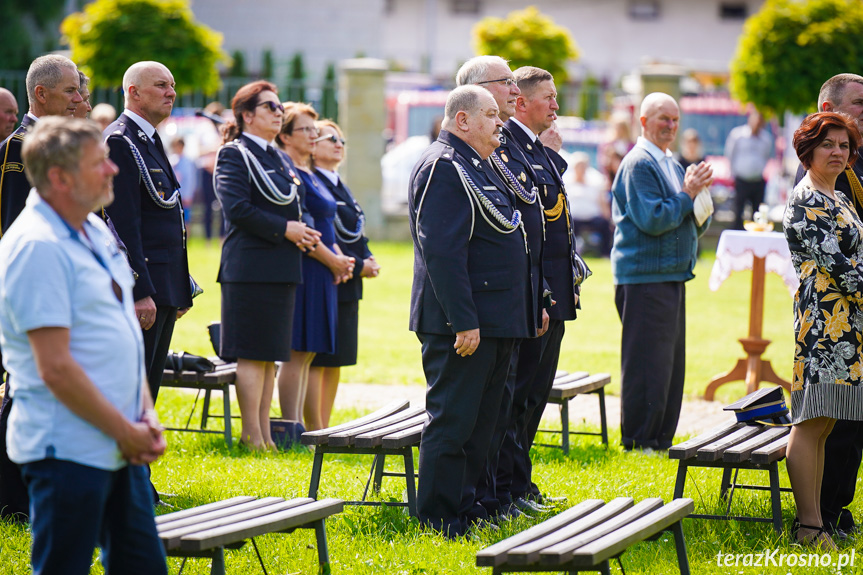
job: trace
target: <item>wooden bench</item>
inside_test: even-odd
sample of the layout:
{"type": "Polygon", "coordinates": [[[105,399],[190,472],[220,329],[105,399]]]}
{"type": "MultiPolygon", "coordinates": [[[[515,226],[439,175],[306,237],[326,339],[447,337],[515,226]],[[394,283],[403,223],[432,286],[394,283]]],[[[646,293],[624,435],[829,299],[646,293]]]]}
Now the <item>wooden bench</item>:
{"type": "Polygon", "coordinates": [[[198,391],[184,428],[167,427],[166,430],[200,433],[218,434],[223,435],[228,448],[232,446],[231,419],[240,417],[231,415],[230,398],[230,386],[236,382],[236,363],[225,363],[218,359],[211,359],[216,366],[214,371],[206,373],[191,371],[176,371],[169,369],[164,369],[161,387],[193,389],[198,391]],[[222,392],[223,410],[222,414],[210,414],[210,400],[212,391],[222,392]],[[202,390],[204,394],[203,409],[201,420],[200,429],[189,428],[202,390]],[[222,418],[224,423],[222,431],[207,429],[208,418],[222,418]]]}
{"type": "Polygon", "coordinates": [[[587,372],[583,371],[568,373],[564,371],[558,371],[555,376],[548,403],[560,405],[561,423],[561,430],[554,430],[540,429],[544,433],[561,434],[561,444],[535,444],[542,446],[562,449],[565,454],[569,454],[570,448],[570,435],[585,435],[600,436],[604,445],[608,448],[608,432],[604,389],[611,381],[610,375],[606,373],[591,375],[587,372]],[[597,394],[599,401],[601,432],[570,431],[569,410],[569,402],[573,397],[584,394],[597,394]]]}
{"type": "Polygon", "coordinates": [[[647,499],[637,504],[630,498],[617,498],[607,504],[600,500],[587,500],[549,519],[477,553],[476,563],[477,567],[492,567],[494,575],[506,572],[562,571],[572,573],[583,571],[598,571],[606,575],[610,573],[609,560],[619,558],[631,546],[642,541],[658,539],[665,530],[673,532],[680,573],[686,575],[690,574],[685,542],[681,521],[693,511],[695,505],[691,499],[677,499],[666,505],[659,498],[647,499]]]}
{"type": "Polygon", "coordinates": [[[720,490],[720,498],[727,501],[726,515],[693,514],[692,518],[698,518],[763,522],[771,522],[777,533],[782,533],[781,492],[791,492],[789,488],[780,488],[778,464],[785,456],[790,427],[750,426],[731,420],[715,428],[669,449],[669,458],[679,460],[674,493],[675,498],[683,497],[689,467],[721,468],[723,472],[720,490]],[[770,517],[732,516],[730,512],[735,489],[765,490],[770,491],[772,512],[770,517]],[[736,482],[740,469],[768,471],[769,485],[746,485],[736,482]]]}
{"type": "Polygon", "coordinates": [[[316,499],[320,483],[324,455],[332,453],[341,454],[358,454],[375,455],[362,499],[358,501],[344,501],[349,505],[383,505],[406,506],[412,516],[416,516],[416,493],[413,448],[418,446],[428,417],[423,408],[410,408],[408,400],[397,400],[370,414],[353,421],[325,429],[303,433],[301,443],[314,447],[315,453],[308,496],[316,499]],[[375,492],[379,493],[382,480],[384,476],[405,477],[408,502],[389,502],[367,501],[370,482],[375,492]],[[386,455],[399,456],[404,460],[404,473],[385,472],[384,465],[386,455]]]}
{"type": "Polygon", "coordinates": [[[263,534],[279,532],[289,533],[299,528],[315,529],[320,573],[330,573],[329,560],[324,522],[326,518],[343,511],[343,502],[335,498],[318,501],[306,498],[287,500],[277,497],[258,498],[249,496],[241,496],[156,517],[157,529],[167,555],[184,558],[181,571],[188,557],[207,557],[212,559],[211,575],[225,575],[224,549],[239,549],[250,539],[265,574],[266,570],[254,538],[263,534]]]}

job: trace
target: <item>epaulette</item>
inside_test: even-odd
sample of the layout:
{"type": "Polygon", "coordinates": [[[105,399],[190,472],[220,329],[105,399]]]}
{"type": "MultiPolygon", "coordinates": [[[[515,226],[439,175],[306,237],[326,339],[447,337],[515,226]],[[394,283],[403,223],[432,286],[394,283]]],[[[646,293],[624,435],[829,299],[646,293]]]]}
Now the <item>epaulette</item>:
{"type": "Polygon", "coordinates": [[[15,133],[9,138],[12,139],[16,139],[20,141],[23,141],[24,137],[25,137],[26,133],[15,133]]]}
{"type": "Polygon", "coordinates": [[[441,158],[446,159],[452,161],[454,158],[454,147],[446,145],[443,149],[440,155],[441,158]]]}

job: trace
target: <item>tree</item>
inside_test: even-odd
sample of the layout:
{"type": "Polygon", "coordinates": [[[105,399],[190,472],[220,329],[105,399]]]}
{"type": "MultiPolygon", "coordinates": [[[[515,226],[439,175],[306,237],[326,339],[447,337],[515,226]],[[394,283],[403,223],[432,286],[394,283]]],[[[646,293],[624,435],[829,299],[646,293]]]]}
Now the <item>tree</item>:
{"type": "Polygon", "coordinates": [[[26,70],[33,59],[40,54],[42,49],[49,51],[56,47],[57,38],[53,29],[62,15],[65,0],[29,0],[25,3],[18,0],[0,0],[0,47],[0,61],[4,70],[26,70]]]}
{"type": "Polygon", "coordinates": [[[124,72],[133,63],[144,60],[160,61],[171,70],[177,82],[177,92],[187,93],[198,90],[213,94],[219,87],[218,64],[228,62],[227,56],[221,47],[223,35],[195,21],[187,0],[96,0],[87,5],[83,11],[70,14],[61,25],[61,31],[71,47],[71,57],[91,79],[94,86],[113,87],[121,85],[124,72]]]}
{"type": "Polygon", "coordinates": [[[305,102],[305,75],[303,57],[301,53],[296,53],[293,57],[290,63],[288,78],[287,97],[288,101],[301,102],[305,102]]]}
{"type": "Polygon", "coordinates": [[[262,62],[261,66],[260,77],[267,80],[272,80],[275,76],[275,62],[273,53],[271,49],[265,49],[262,54],[262,62]]]}
{"type": "Polygon", "coordinates": [[[338,104],[336,94],[336,75],[335,66],[332,62],[327,65],[322,91],[320,116],[338,122],[338,104]]]}
{"type": "Polygon", "coordinates": [[[792,0],[767,0],[761,10],[746,22],[730,67],[731,80],[730,85],[731,94],[741,102],[752,103],[762,114],[783,116],[784,112],[803,113],[815,110],[819,90],[824,81],[836,74],[863,71],[863,47],[860,43],[860,35],[863,28],[863,4],[858,0],[810,0],[803,2],[792,0]]]}
{"type": "Polygon", "coordinates": [[[240,50],[234,50],[231,54],[231,65],[227,72],[227,76],[233,78],[244,78],[247,76],[247,72],[245,62],[245,54],[240,50]]]}
{"type": "Polygon", "coordinates": [[[577,60],[579,56],[577,46],[569,31],[538,11],[535,6],[529,6],[523,10],[510,12],[505,19],[489,17],[483,19],[475,25],[472,31],[472,42],[474,50],[478,55],[488,54],[500,56],[509,61],[513,69],[527,65],[539,67],[550,72],[558,83],[563,83],[568,79],[567,62],[577,60]]]}

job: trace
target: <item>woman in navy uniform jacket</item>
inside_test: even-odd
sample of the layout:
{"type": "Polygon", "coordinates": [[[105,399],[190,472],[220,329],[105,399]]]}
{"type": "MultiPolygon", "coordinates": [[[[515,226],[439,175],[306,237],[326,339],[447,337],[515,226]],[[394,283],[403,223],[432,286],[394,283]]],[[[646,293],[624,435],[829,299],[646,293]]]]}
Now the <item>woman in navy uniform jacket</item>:
{"type": "Polygon", "coordinates": [[[344,254],[355,258],[354,277],[338,286],[338,315],[335,354],[317,354],[312,363],[312,372],[319,371],[321,375],[309,378],[310,384],[306,394],[305,411],[319,411],[322,427],[328,427],[340,377],[340,367],[357,364],[358,334],[358,307],[363,291],[363,278],[377,277],[380,267],[368,247],[368,239],[363,232],[364,215],[361,208],[337,172],[338,167],[344,158],[345,148],[344,136],[337,124],[330,120],[324,120],[316,123],[320,135],[316,140],[313,163],[317,177],[333,196],[337,203],[335,230],[337,242],[344,254]],[[321,384],[316,390],[310,383],[317,381],[321,384]]]}
{"type": "Polygon", "coordinates": [[[283,111],[275,85],[259,80],[241,87],[231,102],[235,120],[223,126],[223,145],[218,153],[214,176],[216,193],[221,203],[228,230],[223,246],[218,277],[222,292],[221,356],[238,358],[236,389],[242,418],[242,442],[254,450],[274,447],[270,432],[269,415],[275,380],[275,361],[290,361],[292,324],[296,285],[302,282],[301,252],[314,248],[320,235],[301,221],[302,203],[291,167],[284,162],[272,144],[281,126],[283,111]]]}

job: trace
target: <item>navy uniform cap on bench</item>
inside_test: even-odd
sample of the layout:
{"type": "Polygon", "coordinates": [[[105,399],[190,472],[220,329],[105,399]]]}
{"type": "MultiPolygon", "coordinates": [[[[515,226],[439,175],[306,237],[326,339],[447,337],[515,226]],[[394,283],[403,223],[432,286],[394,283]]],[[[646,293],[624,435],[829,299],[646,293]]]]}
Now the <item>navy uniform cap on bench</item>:
{"type": "Polygon", "coordinates": [[[782,387],[759,389],[722,409],[726,411],[733,411],[738,422],[754,425],[759,424],[770,426],[789,426],[791,422],[782,387]]]}

